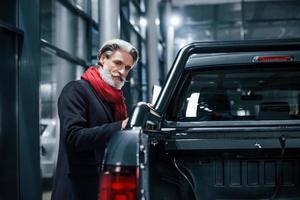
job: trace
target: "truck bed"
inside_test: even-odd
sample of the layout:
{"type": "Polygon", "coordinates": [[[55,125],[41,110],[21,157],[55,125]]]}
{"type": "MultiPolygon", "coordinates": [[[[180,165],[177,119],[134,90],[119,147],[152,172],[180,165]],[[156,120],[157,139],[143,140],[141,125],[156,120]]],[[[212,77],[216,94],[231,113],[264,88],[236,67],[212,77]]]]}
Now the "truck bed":
{"type": "MultiPolygon", "coordinates": [[[[169,138],[164,140],[160,140],[157,145],[150,145],[149,162],[150,176],[150,195],[151,199],[199,199],[203,200],[222,199],[300,199],[300,145],[299,138],[292,138],[292,131],[286,140],[286,144],[282,147],[282,143],[275,136],[281,133],[272,133],[258,133],[262,136],[254,138],[231,138],[214,140],[218,134],[212,134],[215,138],[209,138],[207,133],[197,138],[193,135],[193,139],[185,138],[169,138]],[[257,145],[247,145],[247,143],[253,144],[255,140],[257,145]],[[211,141],[219,141],[216,145],[211,141]],[[242,144],[236,146],[240,141],[242,144]],[[189,145],[185,146],[186,141],[189,145]]],[[[255,135],[255,133],[247,133],[248,136],[255,135]]]]}

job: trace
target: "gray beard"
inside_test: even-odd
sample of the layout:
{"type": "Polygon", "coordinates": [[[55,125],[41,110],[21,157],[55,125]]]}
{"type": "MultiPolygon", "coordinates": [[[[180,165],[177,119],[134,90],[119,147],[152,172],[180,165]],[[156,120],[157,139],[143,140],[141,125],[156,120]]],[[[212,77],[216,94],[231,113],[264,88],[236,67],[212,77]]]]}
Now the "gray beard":
{"type": "Polygon", "coordinates": [[[106,83],[115,88],[121,90],[125,83],[125,81],[121,82],[120,83],[113,80],[112,77],[111,73],[103,66],[101,68],[101,66],[99,67],[100,73],[100,74],[102,78],[106,83]]]}

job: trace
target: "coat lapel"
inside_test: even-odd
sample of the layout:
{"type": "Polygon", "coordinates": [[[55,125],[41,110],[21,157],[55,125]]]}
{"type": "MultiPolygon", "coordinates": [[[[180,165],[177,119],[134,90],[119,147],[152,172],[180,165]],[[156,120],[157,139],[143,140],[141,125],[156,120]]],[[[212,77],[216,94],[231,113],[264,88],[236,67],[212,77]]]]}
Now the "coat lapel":
{"type": "Polygon", "coordinates": [[[93,87],[86,81],[83,81],[88,85],[88,89],[89,87],[90,89],[94,94],[99,102],[103,108],[110,122],[114,122],[114,119],[111,112],[109,111],[107,105],[103,101],[97,94],[93,87]]]}

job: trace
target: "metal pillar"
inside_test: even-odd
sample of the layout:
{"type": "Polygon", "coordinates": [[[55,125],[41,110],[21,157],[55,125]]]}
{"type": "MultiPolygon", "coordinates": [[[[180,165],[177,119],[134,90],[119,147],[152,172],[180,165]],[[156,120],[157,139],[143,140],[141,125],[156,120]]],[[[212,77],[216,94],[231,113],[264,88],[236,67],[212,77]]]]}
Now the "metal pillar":
{"type": "MultiPolygon", "coordinates": [[[[41,63],[40,60],[41,56],[40,51],[40,36],[39,32],[40,28],[40,0],[34,0],[30,1],[24,0],[16,1],[18,28],[24,31],[23,45],[20,50],[22,55],[15,54],[15,59],[18,63],[17,71],[15,75],[18,80],[17,93],[17,133],[17,140],[8,141],[6,144],[9,148],[13,147],[11,145],[17,142],[17,148],[12,152],[6,151],[9,149],[5,149],[4,154],[7,154],[9,159],[17,151],[18,158],[17,171],[18,169],[17,178],[19,182],[19,187],[17,188],[18,198],[14,198],[17,193],[11,193],[8,198],[3,197],[1,191],[5,190],[5,192],[13,192],[12,185],[5,184],[8,188],[4,187],[1,183],[0,199],[37,200],[41,200],[40,169],[39,122],[39,76],[41,63]]],[[[12,109],[5,113],[5,127],[13,125],[10,120],[13,115],[14,117],[14,109],[12,109]]],[[[14,86],[10,84],[13,80],[10,76],[14,74],[10,73],[7,78],[11,79],[5,82],[6,87],[10,87],[9,97],[14,91],[14,86]]],[[[11,72],[13,66],[8,64],[5,60],[1,60],[1,68],[5,68],[11,72]]],[[[8,180],[13,180],[15,177],[9,174],[4,174],[1,178],[2,182],[7,176],[8,180]]],[[[9,173],[14,171],[13,163],[8,162],[5,166],[9,166],[9,173]]],[[[5,53],[1,51],[2,57],[8,54],[14,49],[6,49],[5,53]]],[[[4,1],[4,5],[9,5],[11,1],[4,1]]],[[[3,105],[8,106],[14,102],[7,102],[3,105]]],[[[14,132],[9,132],[9,137],[13,137],[14,132]]],[[[11,42],[9,38],[4,43],[11,42]]],[[[11,131],[15,128],[9,127],[11,131]]],[[[1,47],[3,44],[1,41],[1,47]]]]}
{"type": "Polygon", "coordinates": [[[106,41],[110,39],[116,38],[120,38],[120,0],[99,0],[99,10],[98,8],[99,14],[99,27],[100,45],[104,43],[106,41]]]}
{"type": "Polygon", "coordinates": [[[153,0],[146,2],[148,3],[147,8],[147,49],[148,54],[147,52],[148,80],[148,95],[151,100],[152,96],[152,89],[154,85],[159,85],[159,67],[158,44],[158,28],[155,22],[156,18],[158,18],[158,10],[157,6],[158,2],[157,0],[153,0]]]}
{"type": "Polygon", "coordinates": [[[167,0],[165,3],[164,18],[166,20],[165,24],[166,36],[166,67],[167,71],[169,71],[172,65],[174,58],[174,28],[171,24],[172,10],[171,0],[167,0]]]}

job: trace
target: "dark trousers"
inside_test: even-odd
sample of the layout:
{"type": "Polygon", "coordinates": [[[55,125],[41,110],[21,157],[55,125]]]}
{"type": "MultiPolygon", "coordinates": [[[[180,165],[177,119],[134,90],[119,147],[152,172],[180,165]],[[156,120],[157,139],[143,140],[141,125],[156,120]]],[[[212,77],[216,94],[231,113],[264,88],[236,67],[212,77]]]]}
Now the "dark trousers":
{"type": "Polygon", "coordinates": [[[98,177],[70,177],[72,194],[72,200],[97,200],[98,194],[98,184],[99,182],[98,177]]]}

